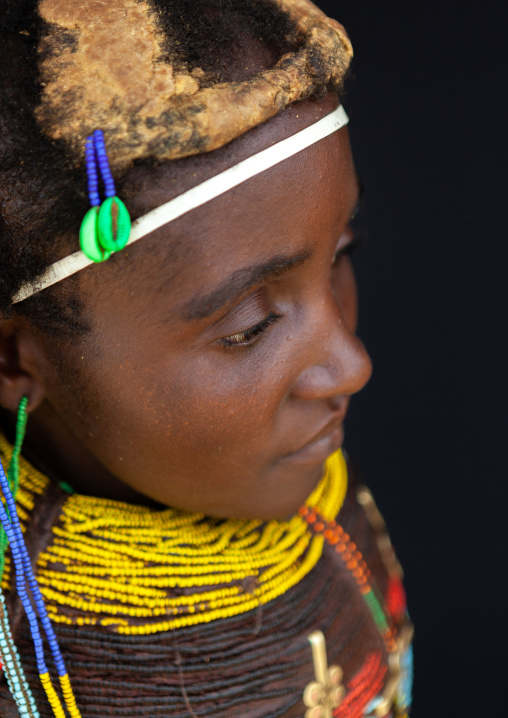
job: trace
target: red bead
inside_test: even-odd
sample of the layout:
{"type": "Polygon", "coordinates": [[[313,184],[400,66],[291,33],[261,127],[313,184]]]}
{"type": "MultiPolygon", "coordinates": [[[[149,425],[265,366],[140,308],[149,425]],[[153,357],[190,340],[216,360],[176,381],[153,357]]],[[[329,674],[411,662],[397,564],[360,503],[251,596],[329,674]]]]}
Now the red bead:
{"type": "Polygon", "coordinates": [[[406,613],[406,594],[401,580],[397,577],[392,577],[389,581],[386,593],[385,602],[390,616],[396,621],[400,621],[406,613]]]}
{"type": "Polygon", "coordinates": [[[334,545],[338,543],[339,539],[334,532],[328,529],[324,532],[325,539],[332,545],[334,545]]]}

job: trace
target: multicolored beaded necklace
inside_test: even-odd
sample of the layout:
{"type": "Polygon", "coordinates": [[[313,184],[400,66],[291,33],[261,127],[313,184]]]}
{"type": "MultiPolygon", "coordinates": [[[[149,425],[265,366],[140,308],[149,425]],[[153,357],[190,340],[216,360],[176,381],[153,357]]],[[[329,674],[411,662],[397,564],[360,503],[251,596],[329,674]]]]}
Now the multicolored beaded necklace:
{"type": "MultiPolygon", "coordinates": [[[[387,653],[397,653],[397,641],[393,617],[406,609],[400,596],[399,605],[389,611],[375,586],[361,552],[335,519],[344,500],[347,486],[347,470],[343,455],[339,452],[327,460],[325,476],[299,513],[287,521],[218,520],[170,509],[155,512],[147,508],[70,493],[52,530],[52,541],[37,561],[37,578],[49,618],[57,624],[81,626],[100,625],[119,634],[146,635],[202,624],[240,615],[276,599],[297,584],[314,568],[322,554],[325,542],[333,546],[354,578],[384,641],[387,653]]],[[[0,653],[13,694],[22,716],[39,716],[22,670],[8,627],[4,597],[0,601],[0,653]]],[[[0,453],[12,466],[17,460],[19,467],[18,512],[21,528],[25,528],[35,501],[48,488],[49,480],[37,472],[0,434],[0,453]]],[[[372,705],[373,715],[390,715],[377,709],[382,705],[380,658],[373,655],[366,666],[370,695],[379,702],[372,705]]],[[[359,691],[352,683],[335,716],[350,716],[343,711],[359,691]]],[[[2,589],[11,589],[12,557],[6,553],[2,589]]],[[[70,715],[78,716],[77,708],[66,685],[62,695],[70,715]]],[[[64,713],[52,694],[50,701],[55,716],[62,718],[64,713]]]]}

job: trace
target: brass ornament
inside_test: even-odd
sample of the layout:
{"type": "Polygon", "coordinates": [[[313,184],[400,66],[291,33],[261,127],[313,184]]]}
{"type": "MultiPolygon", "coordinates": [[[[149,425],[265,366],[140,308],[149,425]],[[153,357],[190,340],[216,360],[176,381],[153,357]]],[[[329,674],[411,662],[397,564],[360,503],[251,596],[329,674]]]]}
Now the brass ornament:
{"type": "Polygon", "coordinates": [[[333,718],[333,709],[339,706],[345,695],[345,689],[342,683],[343,672],[341,668],[333,665],[328,668],[327,662],[325,638],[321,631],[316,631],[308,636],[312,651],[316,680],[308,684],[304,690],[303,699],[305,705],[308,709],[305,714],[305,718],[333,718]]]}
{"type": "Polygon", "coordinates": [[[364,486],[360,486],[357,491],[357,501],[363,507],[368,521],[375,533],[378,547],[381,557],[389,576],[400,578],[402,580],[404,576],[402,568],[397,558],[390,539],[384,519],[379,510],[369,489],[364,486]]]}

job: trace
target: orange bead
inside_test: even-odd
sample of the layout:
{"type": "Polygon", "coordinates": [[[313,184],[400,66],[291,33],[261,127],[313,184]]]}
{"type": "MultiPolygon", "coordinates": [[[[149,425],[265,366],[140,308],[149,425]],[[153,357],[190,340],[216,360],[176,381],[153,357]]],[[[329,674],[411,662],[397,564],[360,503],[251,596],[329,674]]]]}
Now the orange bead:
{"type": "Polygon", "coordinates": [[[321,521],[318,521],[314,526],[314,530],[317,532],[323,532],[325,528],[325,524],[321,521]]]}

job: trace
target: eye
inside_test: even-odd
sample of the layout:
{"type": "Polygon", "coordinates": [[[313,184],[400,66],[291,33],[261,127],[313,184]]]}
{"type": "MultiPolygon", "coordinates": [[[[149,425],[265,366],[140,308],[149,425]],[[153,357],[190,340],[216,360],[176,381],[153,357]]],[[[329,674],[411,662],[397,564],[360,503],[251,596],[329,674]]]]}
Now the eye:
{"type": "Polygon", "coordinates": [[[223,338],[219,341],[225,347],[230,348],[246,346],[253,344],[259,336],[265,332],[269,327],[281,318],[281,315],[271,312],[266,318],[254,326],[240,333],[223,338]]]}
{"type": "Polygon", "coordinates": [[[350,234],[345,232],[340,239],[332,261],[332,265],[336,265],[341,257],[350,255],[366,240],[366,233],[360,233],[352,236],[352,238],[347,241],[347,235],[350,234]],[[344,241],[344,237],[346,237],[346,241],[344,241]]]}

